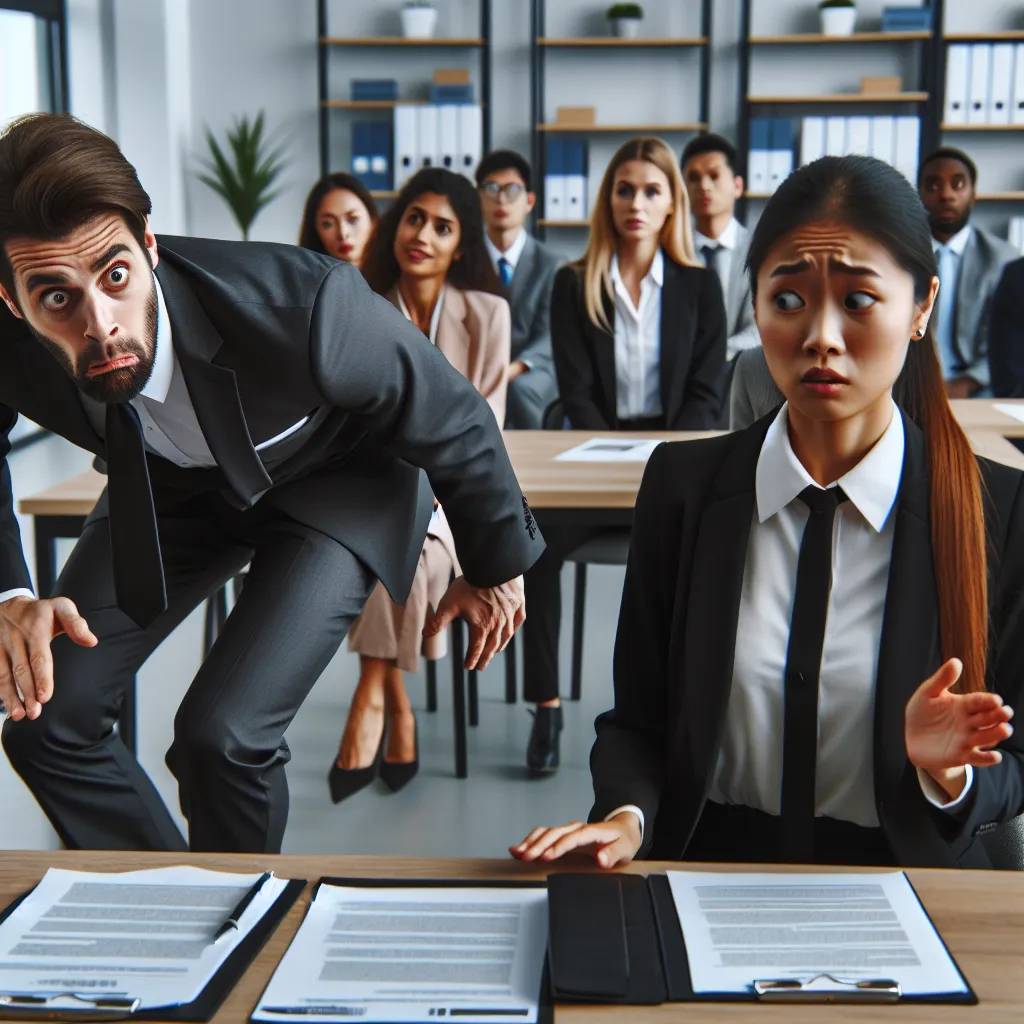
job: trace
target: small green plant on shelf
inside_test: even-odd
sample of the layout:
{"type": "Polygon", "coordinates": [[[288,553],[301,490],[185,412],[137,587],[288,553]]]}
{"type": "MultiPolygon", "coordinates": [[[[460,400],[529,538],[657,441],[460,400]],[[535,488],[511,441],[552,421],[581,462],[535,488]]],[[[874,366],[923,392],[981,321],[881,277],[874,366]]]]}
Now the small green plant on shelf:
{"type": "Polygon", "coordinates": [[[271,187],[284,169],[283,148],[272,146],[264,136],[264,114],[261,110],[251,122],[247,115],[236,120],[232,128],[227,131],[227,145],[230,155],[223,149],[210,130],[206,128],[206,137],[211,156],[201,161],[209,173],[198,174],[199,179],[222,197],[228,206],[242,233],[243,240],[248,241],[251,226],[259,214],[279,193],[271,187]]]}
{"type": "Polygon", "coordinates": [[[643,17],[643,10],[640,4],[634,3],[617,3],[609,7],[606,12],[606,17],[614,35],[625,38],[635,38],[638,34],[639,25],[643,17]]]}

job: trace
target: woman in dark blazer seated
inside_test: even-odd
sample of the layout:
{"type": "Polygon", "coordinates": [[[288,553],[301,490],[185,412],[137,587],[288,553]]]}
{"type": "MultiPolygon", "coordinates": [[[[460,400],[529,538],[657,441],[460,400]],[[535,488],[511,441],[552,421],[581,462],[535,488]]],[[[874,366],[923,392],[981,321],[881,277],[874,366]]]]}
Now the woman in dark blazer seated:
{"type": "MultiPolygon", "coordinates": [[[[689,430],[714,428],[720,406],[725,364],[727,325],[723,297],[717,274],[707,271],[696,258],[688,199],[674,153],[660,138],[636,138],[623,145],[614,156],[603,178],[593,214],[587,251],[580,260],[559,270],[554,282],[551,311],[552,347],[561,401],[571,428],[587,430],[689,430]]],[[[566,555],[600,531],[551,523],[539,510],[535,514],[548,544],[546,550],[526,578],[531,620],[524,632],[525,698],[539,705],[527,753],[527,765],[533,772],[549,772],[557,768],[561,713],[558,703],[557,651],[560,616],[560,572],[566,555]]]]}
{"type": "Polygon", "coordinates": [[[596,800],[588,823],[536,830],[511,851],[521,859],[551,861],[574,849],[588,849],[606,868],[640,857],[762,862],[989,866],[978,831],[1024,810],[1024,745],[1009,725],[1024,675],[1024,501],[1020,472],[975,457],[947,402],[929,323],[939,282],[926,217],[910,184],[885,162],[853,156],[822,159],[792,174],[769,201],[754,233],[748,258],[758,325],[769,367],[788,403],[741,433],[658,447],[647,468],[638,498],[615,654],[615,708],[599,718],[591,762],[596,800]]]}

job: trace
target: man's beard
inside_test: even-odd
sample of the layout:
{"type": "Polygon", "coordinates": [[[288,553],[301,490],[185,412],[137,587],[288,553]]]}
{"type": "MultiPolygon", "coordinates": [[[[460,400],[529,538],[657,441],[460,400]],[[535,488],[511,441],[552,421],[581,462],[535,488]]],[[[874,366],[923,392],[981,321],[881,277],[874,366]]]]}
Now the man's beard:
{"type": "Polygon", "coordinates": [[[969,221],[971,210],[966,210],[961,217],[955,220],[942,220],[935,214],[930,214],[929,219],[933,235],[937,232],[951,238],[964,228],[969,221]]]}
{"type": "Polygon", "coordinates": [[[86,349],[79,353],[74,364],[61,346],[29,325],[29,329],[46,350],[54,357],[80,390],[89,398],[104,404],[121,404],[133,400],[147,384],[152,373],[155,356],[158,310],[155,283],[146,304],[145,341],[134,338],[121,338],[114,347],[91,339],[86,349]],[[89,366],[133,354],[139,360],[135,365],[94,376],[88,376],[89,366]]]}

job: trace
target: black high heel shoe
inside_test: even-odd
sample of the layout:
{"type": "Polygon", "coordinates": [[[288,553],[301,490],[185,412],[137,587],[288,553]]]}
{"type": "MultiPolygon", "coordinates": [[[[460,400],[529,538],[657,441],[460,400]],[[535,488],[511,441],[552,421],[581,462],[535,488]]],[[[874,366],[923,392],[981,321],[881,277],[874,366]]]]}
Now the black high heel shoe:
{"type": "Polygon", "coordinates": [[[335,805],[372,783],[381,769],[386,732],[384,728],[374,759],[368,767],[354,769],[343,769],[337,765],[337,756],[331,767],[328,778],[331,800],[335,805]]]}
{"type": "Polygon", "coordinates": [[[419,771],[418,723],[414,713],[414,744],[415,756],[411,762],[390,762],[382,758],[379,767],[380,779],[394,792],[398,792],[412,780],[419,771]]]}

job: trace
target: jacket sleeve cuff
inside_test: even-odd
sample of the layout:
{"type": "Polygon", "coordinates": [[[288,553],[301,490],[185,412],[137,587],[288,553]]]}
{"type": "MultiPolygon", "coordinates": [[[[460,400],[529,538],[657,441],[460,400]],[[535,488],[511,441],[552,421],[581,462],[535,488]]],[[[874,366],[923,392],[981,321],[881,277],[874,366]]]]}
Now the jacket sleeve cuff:
{"type": "Polygon", "coordinates": [[[31,590],[24,588],[17,588],[10,590],[0,592],[0,604],[16,597],[23,597],[34,598],[35,596],[31,590]]]}
{"type": "Polygon", "coordinates": [[[621,813],[626,812],[630,812],[637,816],[639,822],[641,834],[641,844],[643,840],[645,825],[645,819],[643,811],[637,806],[633,805],[623,805],[611,811],[603,820],[609,821],[621,813]]]}
{"type": "Polygon", "coordinates": [[[965,785],[960,795],[954,800],[950,800],[945,792],[925,770],[917,768],[918,779],[924,796],[932,806],[947,812],[955,810],[965,801],[970,794],[974,779],[973,767],[967,764],[965,785]]]}

